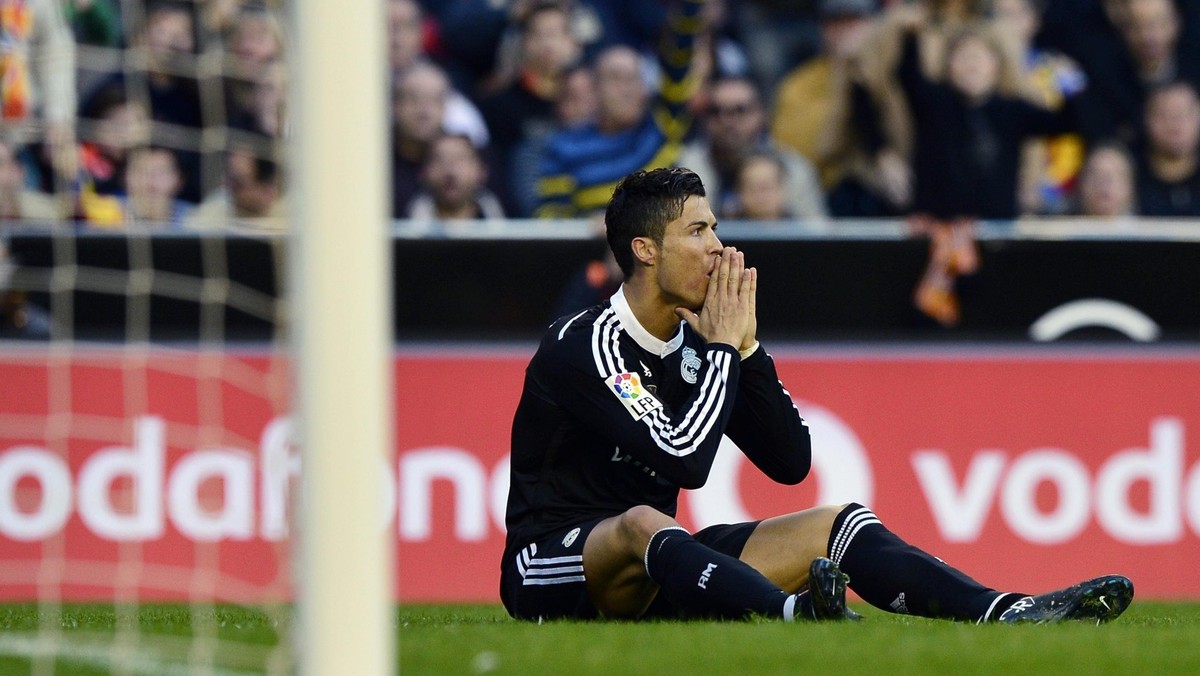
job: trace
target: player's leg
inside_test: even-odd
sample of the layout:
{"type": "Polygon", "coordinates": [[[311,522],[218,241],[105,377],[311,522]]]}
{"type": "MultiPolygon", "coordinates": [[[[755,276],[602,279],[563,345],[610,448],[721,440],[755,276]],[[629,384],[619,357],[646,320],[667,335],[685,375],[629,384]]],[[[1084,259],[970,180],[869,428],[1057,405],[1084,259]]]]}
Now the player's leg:
{"type": "MultiPolygon", "coordinates": [[[[974,620],[987,615],[993,605],[1003,609],[1004,594],[984,586],[932,556],[906,543],[883,526],[871,511],[858,504],[823,506],[764,520],[747,541],[741,558],[783,589],[794,591],[807,582],[809,564],[816,556],[828,556],[849,578],[849,587],[874,606],[888,611],[933,617],[974,620]]],[[[1007,601],[1014,602],[1022,596],[1014,593],[1007,601]]]]}
{"type": "MultiPolygon", "coordinates": [[[[856,504],[835,506],[823,506],[764,520],[747,541],[740,558],[785,590],[795,591],[807,582],[809,564],[815,557],[828,556],[849,578],[849,586],[866,601],[884,610],[933,617],[974,620],[986,614],[991,603],[1003,595],[978,583],[932,556],[906,543],[885,528],[870,510],[856,504]]],[[[1010,601],[1016,601],[1022,595],[1013,595],[1010,601]]]]}
{"type": "Polygon", "coordinates": [[[672,518],[650,507],[638,506],[618,516],[602,521],[591,531],[584,546],[583,563],[589,594],[594,605],[604,617],[631,619],[641,617],[657,594],[664,594],[683,615],[737,618],[753,614],[791,619],[797,598],[773,584],[750,566],[733,557],[718,552],[699,543],[672,518]]]}
{"type": "Polygon", "coordinates": [[[1068,619],[1104,622],[1119,616],[1133,599],[1133,587],[1127,577],[1112,575],[1093,579],[1056,592],[1037,596],[1000,592],[982,584],[937,558],[907,543],[886,528],[872,511],[861,505],[849,504],[837,514],[829,536],[829,555],[850,577],[849,587],[874,606],[893,612],[977,622],[1000,621],[1053,622],[1068,619]]]}
{"type": "Polygon", "coordinates": [[[970,621],[991,620],[998,616],[998,611],[1021,598],[1022,594],[1007,594],[988,587],[926,552],[908,543],[886,528],[873,512],[860,504],[852,503],[840,508],[829,531],[827,543],[830,558],[850,577],[849,587],[875,607],[892,612],[929,617],[970,621]]]}
{"type": "Polygon", "coordinates": [[[821,506],[802,511],[763,520],[746,541],[739,558],[756,569],[775,584],[786,591],[796,592],[808,583],[810,565],[815,558],[829,556],[828,541],[835,520],[845,506],[821,506]]]}

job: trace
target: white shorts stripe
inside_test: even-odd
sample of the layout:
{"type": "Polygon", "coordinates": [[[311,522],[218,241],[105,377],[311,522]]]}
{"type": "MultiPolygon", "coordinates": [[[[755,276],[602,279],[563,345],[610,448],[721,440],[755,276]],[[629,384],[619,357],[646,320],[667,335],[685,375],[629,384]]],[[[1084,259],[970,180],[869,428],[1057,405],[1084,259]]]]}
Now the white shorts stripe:
{"type": "Polygon", "coordinates": [[[577,566],[567,566],[551,568],[532,568],[528,570],[526,577],[532,577],[536,576],[545,577],[550,577],[567,573],[584,573],[583,565],[577,566]]]}
{"type": "Polygon", "coordinates": [[[551,578],[525,578],[522,584],[527,586],[536,585],[545,585],[562,584],[576,582],[586,582],[585,576],[580,575],[578,576],[551,578]]]}

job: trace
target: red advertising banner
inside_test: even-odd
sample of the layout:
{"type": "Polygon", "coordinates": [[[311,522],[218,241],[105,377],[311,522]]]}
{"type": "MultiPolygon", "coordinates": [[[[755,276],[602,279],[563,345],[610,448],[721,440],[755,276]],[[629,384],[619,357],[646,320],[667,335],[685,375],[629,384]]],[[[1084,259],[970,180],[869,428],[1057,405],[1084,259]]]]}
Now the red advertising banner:
{"type": "MultiPolygon", "coordinates": [[[[680,519],[688,527],[766,517],[826,503],[861,502],[870,506],[893,531],[992,586],[1036,593],[1098,574],[1119,572],[1132,576],[1141,597],[1200,598],[1200,450],[1194,440],[1200,423],[1200,353],[1008,351],[1001,354],[859,351],[777,353],[780,374],[808,422],[814,438],[814,472],[798,487],[773,485],[726,443],[704,488],[681,496],[680,519]]],[[[291,512],[301,463],[287,415],[288,382],[284,360],[261,353],[54,351],[32,349],[0,352],[0,599],[214,598],[244,601],[291,598],[291,512]]],[[[397,537],[400,601],[495,601],[508,479],[509,430],[529,353],[474,350],[403,352],[396,357],[397,458],[379,471],[386,489],[380,523],[397,537]]]]}

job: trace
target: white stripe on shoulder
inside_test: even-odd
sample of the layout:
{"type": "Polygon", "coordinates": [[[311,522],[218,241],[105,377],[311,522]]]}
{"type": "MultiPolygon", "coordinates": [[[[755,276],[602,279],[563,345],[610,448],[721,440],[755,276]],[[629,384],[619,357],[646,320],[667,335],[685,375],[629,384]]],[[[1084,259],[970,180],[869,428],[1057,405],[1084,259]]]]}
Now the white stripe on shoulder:
{"type": "Polygon", "coordinates": [[[566,332],[574,322],[578,319],[589,310],[585,309],[567,321],[564,325],[560,331],[557,336],[557,340],[562,340],[566,332]]]}
{"type": "Polygon", "coordinates": [[[596,372],[599,372],[601,377],[606,377],[609,375],[605,361],[604,352],[602,348],[605,344],[604,338],[606,325],[612,317],[612,310],[606,310],[592,321],[592,359],[594,359],[596,364],[596,372]]]}
{"type": "Polygon", "coordinates": [[[592,350],[598,373],[601,377],[606,378],[616,374],[624,372],[624,363],[620,353],[619,343],[621,332],[619,318],[609,308],[598,317],[594,324],[592,340],[592,350]]]}
{"type": "Polygon", "coordinates": [[[574,576],[551,578],[543,578],[537,577],[525,578],[522,583],[525,586],[553,585],[577,582],[585,582],[586,578],[582,575],[574,576]]]}

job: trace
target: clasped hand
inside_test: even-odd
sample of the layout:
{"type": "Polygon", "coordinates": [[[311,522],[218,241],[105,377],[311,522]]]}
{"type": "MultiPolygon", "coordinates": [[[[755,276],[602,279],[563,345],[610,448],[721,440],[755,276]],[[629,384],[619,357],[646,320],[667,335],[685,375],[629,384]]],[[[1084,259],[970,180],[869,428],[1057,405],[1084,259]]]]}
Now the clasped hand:
{"type": "Polygon", "coordinates": [[[698,314],[686,308],[676,308],[676,314],[689,323],[695,331],[709,343],[726,343],[740,350],[749,349],[756,341],[756,309],[757,269],[745,267],[744,254],[732,247],[726,247],[718,258],[714,259],[714,269],[709,278],[706,296],[703,306],[698,314]]]}

